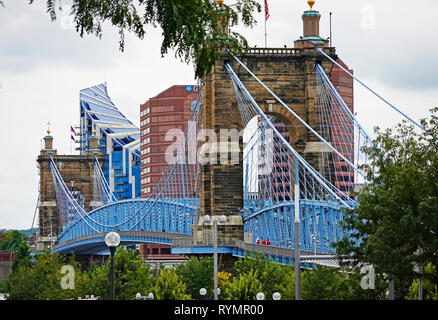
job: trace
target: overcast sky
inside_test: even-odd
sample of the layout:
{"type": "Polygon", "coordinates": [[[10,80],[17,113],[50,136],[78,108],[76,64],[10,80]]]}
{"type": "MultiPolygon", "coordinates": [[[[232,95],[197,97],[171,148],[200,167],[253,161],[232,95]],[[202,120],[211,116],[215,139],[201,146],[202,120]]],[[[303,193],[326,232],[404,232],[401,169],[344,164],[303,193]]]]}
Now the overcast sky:
{"type": "MultiPolygon", "coordinates": [[[[54,144],[59,154],[70,154],[70,124],[79,124],[79,90],[107,81],[109,94],[115,104],[135,124],[139,125],[139,105],[174,84],[189,84],[194,82],[193,67],[177,60],[172,53],[164,58],[160,56],[161,30],[150,28],[144,40],[127,35],[124,53],[118,51],[118,33],[108,25],[101,40],[91,36],[80,37],[71,26],[68,16],[61,13],[55,23],[46,15],[45,1],[37,0],[30,6],[27,0],[4,0],[6,8],[0,7],[0,96],[1,124],[0,131],[3,142],[0,160],[0,228],[27,228],[31,226],[37,199],[39,179],[36,160],[41,148],[41,140],[47,129],[46,123],[50,120],[54,144]]],[[[436,33],[438,29],[438,0],[408,1],[354,0],[317,0],[314,9],[322,13],[320,29],[323,37],[329,37],[329,13],[333,12],[333,42],[338,54],[354,71],[355,75],[416,120],[427,117],[431,107],[438,105],[438,64],[435,59],[438,52],[438,39],[436,33]]],[[[301,13],[308,8],[305,0],[268,0],[270,15],[267,25],[269,47],[292,46],[302,33],[301,13]]],[[[371,134],[373,126],[388,127],[402,119],[395,112],[355,83],[355,107],[360,122],[371,134]]],[[[264,12],[257,15],[259,23],[254,29],[239,29],[247,38],[251,46],[264,47],[264,12]]],[[[63,0],[62,4],[67,5],[69,1],[63,0]]]]}

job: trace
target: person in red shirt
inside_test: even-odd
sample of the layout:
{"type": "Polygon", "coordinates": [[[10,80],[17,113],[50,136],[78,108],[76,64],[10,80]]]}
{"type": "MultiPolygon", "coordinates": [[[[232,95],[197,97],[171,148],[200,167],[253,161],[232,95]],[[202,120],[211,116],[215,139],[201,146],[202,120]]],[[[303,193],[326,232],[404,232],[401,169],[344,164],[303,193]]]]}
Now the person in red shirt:
{"type": "Polygon", "coordinates": [[[264,238],[262,241],[262,245],[266,245],[266,242],[264,238]]]}
{"type": "Polygon", "coordinates": [[[270,245],[271,244],[270,240],[267,240],[267,243],[265,244],[270,245]]]}

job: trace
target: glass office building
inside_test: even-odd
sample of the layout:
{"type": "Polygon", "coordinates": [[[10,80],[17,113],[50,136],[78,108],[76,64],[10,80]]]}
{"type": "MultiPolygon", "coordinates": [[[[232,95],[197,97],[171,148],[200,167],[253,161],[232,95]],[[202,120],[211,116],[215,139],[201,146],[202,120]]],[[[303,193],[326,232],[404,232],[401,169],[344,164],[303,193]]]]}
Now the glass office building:
{"type": "Polygon", "coordinates": [[[89,147],[89,137],[94,133],[99,139],[99,148],[105,156],[105,162],[103,171],[112,191],[113,191],[118,200],[135,198],[140,196],[140,129],[130,121],[122,114],[111,100],[108,94],[106,84],[100,84],[92,87],[80,90],[80,145],[79,149],[81,154],[85,154],[89,147]]]}

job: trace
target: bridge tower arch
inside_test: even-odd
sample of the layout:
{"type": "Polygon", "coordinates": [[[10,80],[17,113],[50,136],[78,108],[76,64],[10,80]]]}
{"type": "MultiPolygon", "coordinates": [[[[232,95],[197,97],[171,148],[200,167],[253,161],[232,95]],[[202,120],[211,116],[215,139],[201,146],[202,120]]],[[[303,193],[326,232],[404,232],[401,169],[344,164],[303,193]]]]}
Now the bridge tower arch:
{"type": "Polygon", "coordinates": [[[60,218],[56,194],[55,186],[50,166],[51,157],[57,166],[60,173],[68,188],[75,194],[79,195],[84,209],[88,212],[102,205],[100,201],[95,201],[94,194],[94,165],[96,157],[103,168],[104,158],[97,146],[98,140],[95,136],[90,137],[90,148],[85,155],[58,155],[57,150],[53,148],[53,136],[50,135],[50,130],[47,130],[47,134],[44,138],[44,149],[42,149],[37,159],[40,179],[39,186],[40,197],[39,206],[39,227],[36,251],[49,249],[57,241],[57,236],[62,230],[62,222],[60,218]]]}
{"type": "MultiPolygon", "coordinates": [[[[320,134],[320,120],[317,103],[317,84],[315,66],[320,63],[329,76],[334,65],[316,50],[320,48],[336,59],[335,48],[329,46],[329,40],[319,37],[319,22],[321,14],[311,8],[303,13],[304,35],[294,42],[294,46],[289,48],[252,48],[247,50],[239,58],[253,73],[302,119],[320,134]]],[[[322,142],[264,88],[237,62],[230,55],[224,54],[214,65],[211,72],[203,80],[203,105],[202,122],[203,128],[212,129],[219,138],[221,129],[236,129],[240,132],[244,128],[232,82],[224,64],[229,63],[252,96],[266,114],[274,116],[286,125],[290,136],[290,144],[316,169],[322,171],[322,150],[326,150],[322,142]]],[[[194,226],[194,238],[199,240],[208,236],[211,232],[209,227],[202,227],[203,216],[227,216],[228,221],[226,225],[218,226],[218,237],[245,239],[241,214],[244,199],[243,182],[243,140],[240,136],[239,143],[240,152],[238,164],[220,163],[220,153],[225,151],[217,147],[216,164],[209,163],[201,164],[201,198],[200,207],[201,217],[197,226],[194,226]]],[[[230,152],[234,149],[229,142],[226,152],[230,152]]],[[[232,159],[230,153],[227,159],[232,159]]]]}

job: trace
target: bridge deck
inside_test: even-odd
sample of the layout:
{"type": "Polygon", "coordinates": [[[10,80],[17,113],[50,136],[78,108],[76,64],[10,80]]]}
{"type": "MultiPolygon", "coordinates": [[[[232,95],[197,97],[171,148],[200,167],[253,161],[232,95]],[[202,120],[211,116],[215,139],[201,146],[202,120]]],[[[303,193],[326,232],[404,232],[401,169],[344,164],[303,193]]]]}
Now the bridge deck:
{"type": "MultiPolygon", "coordinates": [[[[177,254],[211,254],[213,251],[211,241],[201,242],[195,242],[191,236],[164,232],[138,231],[119,231],[121,239],[121,245],[128,246],[148,242],[166,244],[172,246],[172,253],[177,254]]],[[[227,253],[239,257],[245,257],[246,253],[256,253],[266,255],[278,263],[289,264],[293,263],[294,259],[294,250],[292,249],[247,243],[241,240],[230,238],[218,238],[218,253],[227,253]]],[[[74,250],[76,254],[107,254],[108,249],[105,244],[104,239],[106,233],[98,233],[96,234],[83,236],[57,245],[53,248],[53,252],[66,254],[74,250]]],[[[336,256],[328,254],[321,254],[315,255],[311,252],[307,251],[301,251],[301,259],[303,263],[314,264],[321,264],[333,266],[339,266],[336,256]]]]}

